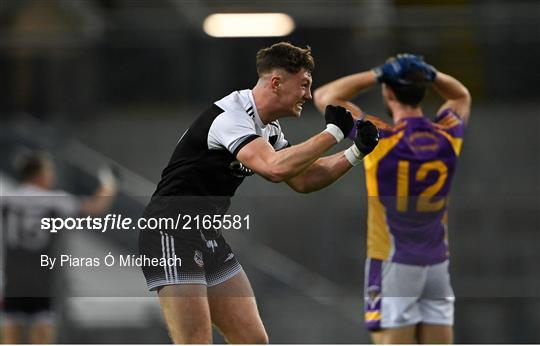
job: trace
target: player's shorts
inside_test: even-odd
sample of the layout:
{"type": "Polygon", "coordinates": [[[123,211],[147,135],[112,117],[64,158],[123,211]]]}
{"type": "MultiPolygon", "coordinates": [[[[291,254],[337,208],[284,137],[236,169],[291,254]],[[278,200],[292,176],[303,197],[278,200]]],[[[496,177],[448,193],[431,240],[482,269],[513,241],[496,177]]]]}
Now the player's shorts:
{"type": "Polygon", "coordinates": [[[52,299],[49,297],[5,297],[4,300],[3,308],[0,314],[1,316],[0,320],[2,324],[8,324],[12,323],[17,324],[53,324],[55,319],[52,309],[52,299]]]}
{"type": "Polygon", "coordinates": [[[160,265],[143,265],[142,269],[147,282],[148,289],[152,291],[168,285],[187,284],[201,284],[210,287],[223,283],[238,274],[242,269],[233,252],[222,235],[207,241],[202,234],[184,234],[180,231],[167,233],[163,231],[141,231],[139,237],[139,247],[140,255],[153,259],[169,259],[160,265]]]}
{"type": "Polygon", "coordinates": [[[373,259],[367,259],[366,264],[365,287],[365,324],[368,330],[374,331],[387,328],[395,328],[413,325],[420,323],[443,325],[453,325],[454,305],[455,297],[451,286],[448,268],[449,261],[427,266],[410,265],[373,259]]]}

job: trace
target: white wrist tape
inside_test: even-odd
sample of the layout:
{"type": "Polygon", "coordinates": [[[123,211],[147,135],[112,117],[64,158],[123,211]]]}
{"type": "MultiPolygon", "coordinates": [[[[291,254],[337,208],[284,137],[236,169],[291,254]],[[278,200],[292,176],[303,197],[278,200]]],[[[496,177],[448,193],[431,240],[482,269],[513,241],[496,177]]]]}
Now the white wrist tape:
{"type": "Polygon", "coordinates": [[[356,166],[357,165],[363,160],[364,156],[364,154],[360,152],[358,148],[353,144],[352,146],[347,149],[344,153],[346,158],[351,164],[352,166],[356,166]]]}
{"type": "Polygon", "coordinates": [[[333,137],[334,136],[336,140],[338,143],[342,140],[344,139],[344,135],[341,129],[337,126],[333,124],[327,124],[327,128],[323,131],[330,133],[333,137]]]}

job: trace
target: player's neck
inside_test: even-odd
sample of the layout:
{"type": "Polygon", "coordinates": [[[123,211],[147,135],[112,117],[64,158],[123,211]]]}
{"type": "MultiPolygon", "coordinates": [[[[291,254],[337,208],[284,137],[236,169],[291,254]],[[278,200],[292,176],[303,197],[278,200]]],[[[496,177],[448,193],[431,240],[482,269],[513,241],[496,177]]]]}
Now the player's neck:
{"type": "Polygon", "coordinates": [[[263,124],[267,124],[277,119],[275,108],[275,103],[271,93],[269,94],[264,85],[258,84],[252,89],[253,97],[255,104],[256,109],[257,107],[257,112],[263,124]]]}
{"type": "Polygon", "coordinates": [[[392,115],[393,121],[395,124],[405,119],[410,118],[416,118],[423,117],[423,112],[421,108],[422,107],[409,107],[403,106],[405,107],[396,107],[396,108],[392,110],[392,115]]]}

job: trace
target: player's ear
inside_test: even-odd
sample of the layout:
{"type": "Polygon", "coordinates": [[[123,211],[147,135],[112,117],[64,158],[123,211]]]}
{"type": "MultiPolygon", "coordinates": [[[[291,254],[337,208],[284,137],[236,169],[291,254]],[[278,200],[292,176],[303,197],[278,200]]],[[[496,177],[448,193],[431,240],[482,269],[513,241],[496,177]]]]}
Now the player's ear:
{"type": "Polygon", "coordinates": [[[396,98],[395,94],[391,88],[390,88],[385,84],[383,84],[382,87],[383,92],[383,96],[388,100],[391,101],[395,101],[396,99],[396,98]]]}
{"type": "Polygon", "coordinates": [[[271,77],[270,84],[272,91],[277,92],[278,92],[281,87],[281,85],[283,82],[283,77],[281,74],[273,72],[271,77]]]}

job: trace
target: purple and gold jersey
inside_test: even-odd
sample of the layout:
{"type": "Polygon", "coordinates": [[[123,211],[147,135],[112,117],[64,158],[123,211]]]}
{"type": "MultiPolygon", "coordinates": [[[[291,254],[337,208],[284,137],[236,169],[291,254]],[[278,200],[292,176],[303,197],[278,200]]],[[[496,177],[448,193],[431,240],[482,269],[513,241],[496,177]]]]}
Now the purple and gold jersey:
{"type": "Polygon", "coordinates": [[[414,265],[430,265],[445,261],[448,257],[447,232],[447,213],[448,197],[462,143],[464,123],[455,113],[448,109],[440,113],[433,121],[423,117],[408,118],[391,127],[380,121],[375,121],[380,133],[380,141],[374,151],[364,159],[368,199],[368,222],[367,255],[370,258],[414,265]]]}

